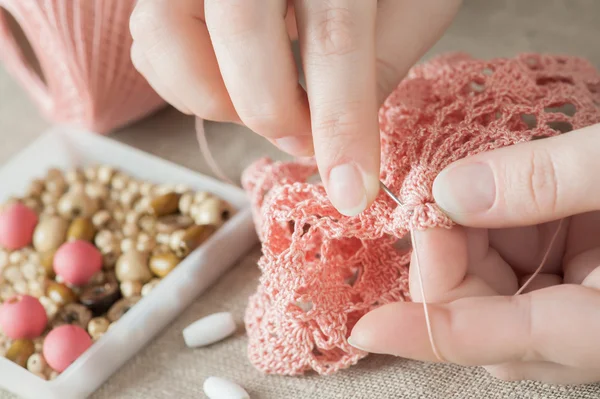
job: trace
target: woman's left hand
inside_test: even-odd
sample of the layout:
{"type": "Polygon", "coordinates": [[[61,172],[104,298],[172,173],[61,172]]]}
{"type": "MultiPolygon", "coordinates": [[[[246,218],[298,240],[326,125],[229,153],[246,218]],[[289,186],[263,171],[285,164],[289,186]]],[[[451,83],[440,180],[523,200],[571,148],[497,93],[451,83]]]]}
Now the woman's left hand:
{"type": "MultiPolygon", "coordinates": [[[[495,377],[507,380],[537,380],[553,383],[584,383],[600,381],[600,199],[600,124],[556,137],[517,145],[463,159],[451,165],[437,177],[433,189],[436,202],[460,225],[450,230],[438,229],[417,232],[415,236],[435,344],[443,360],[463,365],[482,365],[495,377]],[[556,232],[557,236],[542,271],[521,295],[513,296],[540,264],[556,232]]],[[[430,344],[422,303],[393,303],[381,307],[364,316],[353,329],[350,343],[369,352],[390,354],[424,361],[438,361],[430,344]]],[[[415,302],[422,302],[422,297],[413,257],[410,275],[412,297],[415,302]]]]}

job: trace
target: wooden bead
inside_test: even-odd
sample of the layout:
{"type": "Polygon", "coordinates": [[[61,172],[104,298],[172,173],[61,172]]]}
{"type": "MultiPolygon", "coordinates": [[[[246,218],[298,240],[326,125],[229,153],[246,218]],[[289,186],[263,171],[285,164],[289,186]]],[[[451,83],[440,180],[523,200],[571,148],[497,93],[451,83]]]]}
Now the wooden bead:
{"type": "Polygon", "coordinates": [[[45,296],[43,296],[38,299],[44,308],[46,312],[48,319],[51,320],[54,318],[58,311],[58,306],[54,301],[49,298],[45,296]]]}
{"type": "Polygon", "coordinates": [[[88,323],[87,330],[91,337],[95,340],[99,339],[109,328],[110,322],[107,318],[103,317],[95,317],[88,323]]]}
{"type": "Polygon", "coordinates": [[[7,359],[17,364],[22,367],[26,367],[28,358],[35,353],[35,347],[32,340],[26,339],[18,339],[13,341],[12,345],[9,348],[5,355],[7,359]]]}
{"type": "Polygon", "coordinates": [[[122,296],[126,298],[135,296],[139,296],[141,295],[142,287],[143,286],[141,282],[137,281],[125,281],[120,284],[120,289],[122,296]]]}
{"type": "Polygon", "coordinates": [[[108,230],[100,230],[96,235],[94,239],[94,242],[96,246],[102,250],[102,249],[110,246],[116,244],[117,241],[114,236],[113,232],[112,232],[108,230]]]}
{"type": "Polygon", "coordinates": [[[93,199],[100,200],[105,200],[109,198],[110,194],[109,189],[105,186],[98,182],[91,182],[86,184],[85,189],[85,194],[93,199]]]}
{"type": "Polygon", "coordinates": [[[26,195],[28,196],[35,197],[39,198],[41,196],[45,189],[45,184],[42,180],[38,179],[33,179],[30,183],[26,191],[26,195]]]}
{"type": "Polygon", "coordinates": [[[113,176],[111,180],[111,185],[115,190],[120,191],[124,189],[127,185],[129,180],[128,176],[120,172],[116,172],[113,176]]]}
{"type": "Polygon", "coordinates": [[[71,190],[63,195],[58,202],[58,211],[60,215],[67,219],[72,219],[76,217],[90,217],[97,211],[98,207],[97,201],[89,197],[83,192],[71,190]]]}
{"type": "Polygon", "coordinates": [[[191,215],[197,225],[211,225],[219,227],[231,217],[232,213],[232,209],[228,204],[216,197],[210,197],[199,203],[197,203],[192,206],[191,215]]]}
{"type": "Polygon", "coordinates": [[[161,280],[157,278],[154,278],[143,286],[141,291],[141,295],[145,297],[146,296],[161,282],[161,280]]]}
{"type": "Polygon", "coordinates": [[[131,238],[127,238],[122,240],[120,246],[121,252],[125,253],[126,252],[132,249],[135,249],[136,247],[136,242],[131,238]]]}
{"type": "Polygon", "coordinates": [[[87,180],[92,181],[96,179],[97,177],[97,172],[98,168],[95,166],[89,166],[84,168],[84,174],[87,180]]]}
{"type": "Polygon", "coordinates": [[[33,239],[33,247],[39,252],[44,252],[51,251],[56,249],[65,242],[66,235],[69,224],[66,220],[58,216],[52,216],[42,220],[37,226],[34,232],[33,239]]]}
{"type": "Polygon", "coordinates": [[[136,224],[127,224],[123,226],[122,231],[125,237],[129,237],[133,238],[137,236],[137,235],[140,231],[139,226],[138,228],[136,224]]]}
{"type": "Polygon", "coordinates": [[[24,277],[18,265],[10,265],[4,269],[3,276],[6,280],[13,284],[18,281],[24,280],[24,277]]]}
{"type": "MultiPolygon", "coordinates": [[[[27,369],[31,372],[38,374],[43,374],[46,370],[48,366],[43,356],[39,353],[34,353],[27,359],[27,369]]],[[[35,351],[35,344],[34,349],[35,351]]]]}
{"type": "Polygon", "coordinates": [[[148,258],[147,254],[136,250],[130,250],[130,251],[123,253],[119,258],[116,265],[116,276],[120,282],[129,281],[138,281],[145,283],[151,280],[153,276],[148,267],[148,258]]]}
{"type": "Polygon", "coordinates": [[[21,265],[20,270],[24,278],[29,281],[35,281],[42,271],[40,267],[39,266],[35,264],[30,262],[26,262],[21,265]]]}
{"type": "Polygon", "coordinates": [[[178,210],[179,198],[180,200],[180,194],[170,192],[165,194],[158,196],[151,200],[150,206],[152,213],[158,217],[174,213],[178,210]]]}
{"type": "Polygon", "coordinates": [[[71,184],[85,182],[86,178],[85,175],[81,169],[77,168],[72,168],[66,171],[64,176],[67,183],[71,184]]]}
{"type": "Polygon", "coordinates": [[[95,213],[92,218],[92,222],[94,226],[98,229],[103,229],[107,227],[109,223],[112,219],[110,212],[104,209],[102,209],[95,213]]]}
{"type": "Polygon", "coordinates": [[[80,304],[75,303],[71,303],[66,305],[61,309],[58,312],[52,321],[51,325],[54,328],[67,324],[76,325],[84,329],[87,328],[88,323],[92,318],[92,313],[87,307],[80,304]]]}
{"type": "Polygon", "coordinates": [[[78,240],[93,241],[96,231],[96,230],[90,218],[84,217],[76,217],[71,223],[68,229],[67,234],[67,240],[78,240]]]}
{"type": "Polygon", "coordinates": [[[136,249],[141,252],[148,252],[152,251],[155,247],[156,245],[156,241],[154,237],[152,237],[145,233],[140,233],[137,238],[137,240],[136,249]]]}
{"type": "Polygon", "coordinates": [[[212,225],[193,225],[185,231],[181,238],[177,247],[171,247],[176,255],[180,257],[185,257],[210,238],[211,235],[216,231],[216,227],[212,225]]]}
{"type": "Polygon", "coordinates": [[[9,262],[14,265],[19,265],[25,260],[25,256],[21,250],[17,250],[10,253],[9,258],[9,262]]]}
{"type": "Polygon", "coordinates": [[[102,165],[98,167],[97,174],[97,180],[101,183],[105,185],[108,185],[111,181],[115,171],[113,167],[108,165],[102,165]]]}
{"type": "Polygon", "coordinates": [[[180,248],[182,241],[183,237],[186,233],[186,231],[184,230],[177,230],[170,235],[169,243],[169,247],[170,247],[172,251],[176,251],[180,248]]]}
{"type": "Polygon", "coordinates": [[[194,201],[194,195],[191,193],[186,193],[181,196],[178,206],[180,212],[185,215],[189,214],[192,205],[194,201]]]}
{"type": "Polygon", "coordinates": [[[107,315],[108,319],[113,323],[117,321],[142,298],[138,296],[133,296],[135,297],[124,298],[115,303],[108,312],[107,315]]]}
{"type": "Polygon", "coordinates": [[[158,254],[151,257],[150,262],[150,270],[158,277],[163,278],[167,275],[179,264],[180,260],[181,259],[172,253],[166,253],[162,254],[158,254]]]}
{"type": "Polygon", "coordinates": [[[52,281],[48,283],[46,290],[46,296],[56,303],[57,305],[62,306],[72,303],[76,302],[78,298],[74,291],[65,284],[52,281]]]}

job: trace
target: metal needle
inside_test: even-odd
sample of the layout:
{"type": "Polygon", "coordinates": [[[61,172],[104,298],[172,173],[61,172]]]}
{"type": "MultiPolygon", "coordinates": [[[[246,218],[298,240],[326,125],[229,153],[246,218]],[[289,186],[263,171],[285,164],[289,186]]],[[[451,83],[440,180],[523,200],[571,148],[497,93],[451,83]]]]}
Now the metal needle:
{"type": "Polygon", "coordinates": [[[403,206],[403,204],[399,199],[384,183],[380,181],[380,185],[383,191],[393,200],[400,206],[403,206]]]}

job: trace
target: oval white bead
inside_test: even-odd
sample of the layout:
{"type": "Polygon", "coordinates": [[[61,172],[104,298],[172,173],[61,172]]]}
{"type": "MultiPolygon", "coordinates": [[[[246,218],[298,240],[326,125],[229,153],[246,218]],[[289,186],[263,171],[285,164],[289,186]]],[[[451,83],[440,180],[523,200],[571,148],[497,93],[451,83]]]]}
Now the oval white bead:
{"type": "Polygon", "coordinates": [[[184,341],[188,347],[199,347],[209,345],[219,341],[229,336],[235,332],[236,328],[235,322],[231,313],[227,312],[218,312],[202,318],[191,324],[183,330],[184,341]]]}
{"type": "Polygon", "coordinates": [[[242,387],[235,383],[226,379],[218,377],[209,377],[204,381],[203,387],[205,394],[211,399],[250,399],[249,395],[242,387]]]}

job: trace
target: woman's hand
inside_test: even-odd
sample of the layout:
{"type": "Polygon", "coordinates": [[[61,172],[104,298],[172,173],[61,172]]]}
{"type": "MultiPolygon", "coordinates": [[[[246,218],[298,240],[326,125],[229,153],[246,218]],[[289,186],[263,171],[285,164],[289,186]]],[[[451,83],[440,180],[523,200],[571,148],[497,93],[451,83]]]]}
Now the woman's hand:
{"type": "MultiPolygon", "coordinates": [[[[474,156],[452,164],[437,177],[433,190],[437,203],[455,220],[463,226],[448,230],[437,229],[416,233],[416,238],[427,301],[437,302],[429,307],[435,344],[442,357],[453,363],[484,366],[493,375],[506,380],[538,380],[554,383],[583,383],[600,381],[600,217],[600,124],[556,137],[522,144],[474,156]],[[513,296],[539,265],[560,222],[565,217],[541,274],[537,276],[521,295],[513,296]]],[[[353,345],[371,352],[391,354],[421,360],[437,361],[428,338],[422,304],[414,303],[394,303],[379,308],[363,317],[354,328],[350,339],[353,345]]],[[[422,299],[413,260],[410,276],[413,299],[418,302],[422,299]]]]}
{"type": "Polygon", "coordinates": [[[131,52],[134,65],[165,100],[181,111],[209,120],[241,122],[292,155],[303,156],[315,155],[321,176],[332,202],[342,214],[355,215],[365,209],[379,193],[380,145],[377,112],[379,105],[404,76],[408,70],[444,32],[458,9],[461,0],[331,0],[323,1],[301,0],[292,1],[282,0],[140,0],[132,16],[131,27],[134,42],[131,52]],[[297,28],[307,89],[301,88],[290,42],[290,33],[297,28]]]}

